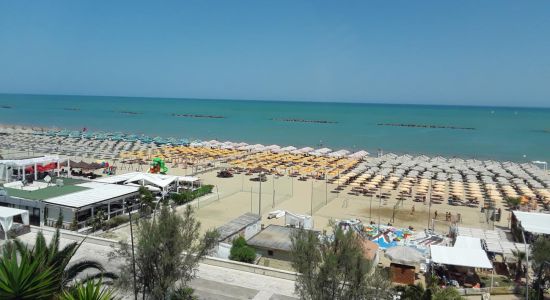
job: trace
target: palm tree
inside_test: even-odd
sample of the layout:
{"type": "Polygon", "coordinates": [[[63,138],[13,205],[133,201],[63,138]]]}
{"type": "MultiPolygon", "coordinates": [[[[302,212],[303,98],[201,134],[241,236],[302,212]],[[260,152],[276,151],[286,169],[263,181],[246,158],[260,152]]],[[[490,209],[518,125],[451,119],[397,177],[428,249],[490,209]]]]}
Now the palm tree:
{"type": "Polygon", "coordinates": [[[517,261],[515,269],[515,278],[517,282],[521,277],[523,274],[523,262],[526,258],[526,253],[518,250],[512,250],[512,253],[515,258],[517,261]]]}
{"type": "Polygon", "coordinates": [[[57,289],[59,283],[55,275],[54,269],[50,267],[44,268],[38,260],[31,261],[27,255],[21,256],[18,263],[18,250],[9,243],[4,246],[2,259],[0,259],[0,299],[15,299],[19,300],[36,299],[50,299],[57,289]]]}
{"type": "Polygon", "coordinates": [[[141,186],[138,191],[140,196],[140,208],[142,215],[147,214],[153,211],[155,207],[155,203],[154,202],[155,198],[150,190],[143,186],[141,186]]]}
{"type": "Polygon", "coordinates": [[[80,283],[70,289],[62,294],[59,298],[59,300],[111,300],[115,299],[113,290],[109,288],[102,288],[102,282],[90,280],[85,283],[80,283]]]}
{"type": "Polygon", "coordinates": [[[505,200],[508,205],[508,206],[510,210],[514,210],[518,208],[521,203],[521,198],[519,197],[507,197],[505,200]]]}
{"type": "Polygon", "coordinates": [[[94,275],[88,276],[82,280],[85,282],[89,280],[101,278],[114,279],[119,277],[115,274],[110,272],[106,272],[101,263],[91,260],[84,260],[69,265],[70,261],[84,241],[79,243],[75,242],[69,244],[61,249],[59,247],[60,233],[58,228],[48,246],[41,231],[38,233],[36,238],[34,247],[30,249],[19,240],[14,240],[14,245],[21,257],[25,257],[32,262],[38,262],[42,270],[51,268],[54,272],[53,277],[59,279],[57,290],[60,293],[63,289],[68,288],[73,281],[86,271],[95,269],[99,272],[94,275]]]}

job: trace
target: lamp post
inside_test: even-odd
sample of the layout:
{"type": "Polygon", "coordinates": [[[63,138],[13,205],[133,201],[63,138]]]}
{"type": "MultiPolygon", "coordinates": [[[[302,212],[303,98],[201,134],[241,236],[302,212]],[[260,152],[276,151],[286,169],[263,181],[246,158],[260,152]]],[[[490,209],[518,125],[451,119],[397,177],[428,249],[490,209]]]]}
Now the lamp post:
{"type": "Polygon", "coordinates": [[[126,203],[128,207],[128,211],[130,226],[131,241],[132,255],[132,260],[133,280],[133,284],[134,296],[135,300],[137,300],[137,296],[136,279],[136,275],[135,258],[134,245],[133,232],[132,219],[131,214],[130,201],[127,201],[126,203]]]}
{"type": "Polygon", "coordinates": [[[528,282],[529,272],[529,261],[528,244],[525,238],[525,235],[523,227],[521,223],[520,222],[520,227],[524,244],[525,246],[526,266],[526,272],[525,276],[526,282],[526,292],[525,299],[528,300],[529,298],[529,286],[528,282]]]}
{"type": "Polygon", "coordinates": [[[431,211],[431,197],[432,191],[431,193],[432,185],[432,179],[430,179],[430,184],[428,192],[429,209],[428,216],[428,229],[430,229],[430,225],[431,211]]]}
{"type": "Polygon", "coordinates": [[[262,172],[264,171],[260,172],[259,179],[259,214],[261,217],[261,202],[262,192],[261,187],[263,175],[264,173],[262,172]]]}

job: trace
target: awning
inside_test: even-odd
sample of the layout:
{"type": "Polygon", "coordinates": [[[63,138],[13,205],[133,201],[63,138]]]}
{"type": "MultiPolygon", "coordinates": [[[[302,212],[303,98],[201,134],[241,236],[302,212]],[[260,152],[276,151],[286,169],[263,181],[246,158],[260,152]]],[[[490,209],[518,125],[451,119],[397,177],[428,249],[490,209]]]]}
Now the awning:
{"type": "Polygon", "coordinates": [[[13,224],[13,217],[19,215],[21,215],[22,219],[24,225],[29,225],[29,212],[26,210],[17,209],[13,208],[5,207],[0,207],[0,225],[2,228],[4,232],[8,232],[11,228],[13,224]]]}
{"type": "Polygon", "coordinates": [[[44,164],[61,161],[59,160],[61,159],[57,156],[42,156],[44,157],[39,157],[23,159],[19,160],[0,160],[0,164],[1,164],[14,167],[21,167],[30,166],[36,164],[44,164]]]}
{"type": "Polygon", "coordinates": [[[475,249],[456,247],[450,247],[435,245],[430,246],[431,256],[431,260],[435,263],[449,265],[470,267],[477,268],[481,268],[492,269],[493,267],[485,251],[480,249],[475,249]]]}
{"type": "Polygon", "coordinates": [[[521,226],[525,231],[533,233],[542,234],[550,234],[550,214],[538,213],[527,212],[517,211],[513,211],[513,213],[517,219],[521,222],[521,226]]]}

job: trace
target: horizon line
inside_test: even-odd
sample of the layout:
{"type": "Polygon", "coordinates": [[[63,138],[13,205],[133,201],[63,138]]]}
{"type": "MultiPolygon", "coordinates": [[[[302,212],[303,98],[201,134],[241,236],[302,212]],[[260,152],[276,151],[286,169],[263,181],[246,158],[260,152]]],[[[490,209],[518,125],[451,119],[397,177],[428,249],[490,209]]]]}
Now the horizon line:
{"type": "Polygon", "coordinates": [[[152,99],[181,100],[217,101],[239,101],[262,102],[275,102],[298,103],[309,103],[332,104],[357,104],[374,105],[419,106],[438,106],[455,107],[498,108],[533,108],[550,109],[550,106],[521,106],[499,105],[486,105],[464,104],[440,104],[418,103],[402,103],[392,102],[388,103],[380,102],[367,102],[350,100],[338,101],[339,102],[328,100],[295,100],[273,99],[257,99],[245,98],[241,99],[225,98],[207,98],[185,97],[177,97],[173,96],[169,97],[163,96],[137,96],[115,95],[102,95],[80,94],[55,94],[45,93],[41,94],[29,93],[10,93],[0,92],[0,95],[16,95],[39,96],[57,96],[68,97],[72,96],[83,97],[92,97],[105,98],[110,97],[129,98],[152,99]]]}

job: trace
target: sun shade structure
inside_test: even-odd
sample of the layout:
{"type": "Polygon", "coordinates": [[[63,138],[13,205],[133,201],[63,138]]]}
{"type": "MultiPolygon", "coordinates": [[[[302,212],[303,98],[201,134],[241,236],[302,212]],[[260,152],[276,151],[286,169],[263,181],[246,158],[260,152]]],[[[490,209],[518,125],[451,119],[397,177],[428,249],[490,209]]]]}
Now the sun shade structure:
{"type": "Polygon", "coordinates": [[[474,249],[478,249],[482,250],[481,243],[481,239],[473,237],[463,236],[458,236],[455,242],[454,247],[463,248],[474,249]]]}
{"type": "Polygon", "coordinates": [[[480,249],[476,249],[456,247],[450,247],[435,245],[430,246],[431,256],[431,260],[435,263],[449,265],[479,268],[492,269],[493,267],[485,251],[480,249]]]}
{"type": "Polygon", "coordinates": [[[29,225],[29,212],[26,210],[17,209],[13,208],[5,207],[0,207],[0,225],[2,228],[4,232],[8,232],[11,228],[13,224],[13,217],[19,215],[21,215],[22,219],[24,225],[29,225]]]}
{"type": "Polygon", "coordinates": [[[392,247],[386,250],[385,255],[387,257],[391,260],[392,263],[404,265],[413,266],[417,265],[426,258],[417,250],[411,247],[403,246],[395,246],[397,247],[392,247]]]}
{"type": "Polygon", "coordinates": [[[514,215],[521,224],[521,226],[525,231],[537,234],[550,234],[550,214],[538,213],[527,212],[517,211],[513,211],[514,215]]]}

